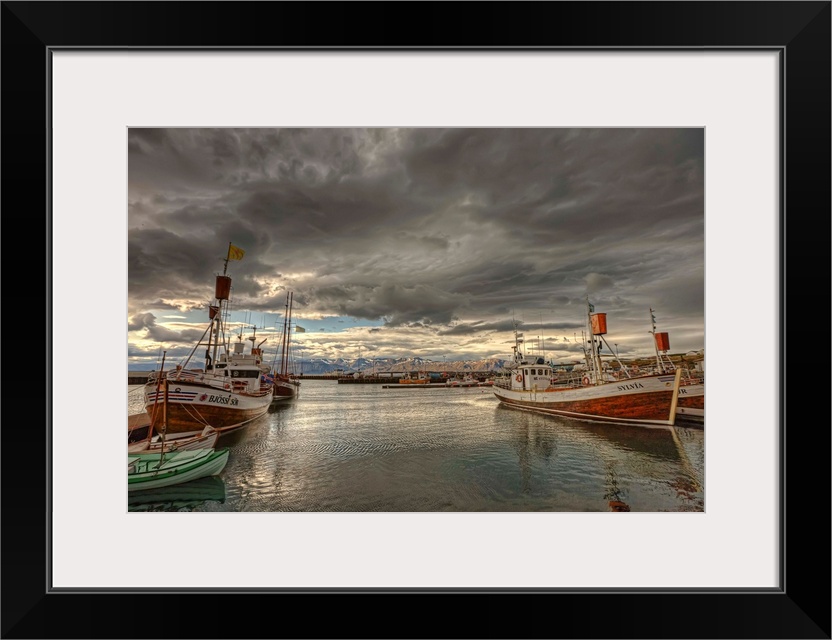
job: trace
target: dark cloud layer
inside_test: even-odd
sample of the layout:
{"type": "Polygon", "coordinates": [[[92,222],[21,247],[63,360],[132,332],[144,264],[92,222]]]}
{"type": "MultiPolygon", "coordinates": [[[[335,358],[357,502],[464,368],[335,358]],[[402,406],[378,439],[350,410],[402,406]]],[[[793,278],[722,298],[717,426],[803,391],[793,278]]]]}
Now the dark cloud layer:
{"type": "Polygon", "coordinates": [[[129,133],[129,329],[148,337],[160,337],[147,315],[152,309],[197,309],[209,304],[229,241],[247,250],[243,260],[230,263],[235,308],[282,313],[287,289],[295,292],[295,317],[347,316],[384,322],[390,328],[420,325],[442,335],[461,335],[482,323],[480,331],[505,332],[513,314],[550,328],[580,326],[586,293],[622,327],[635,333],[649,306],[660,309],[667,328],[699,326],[690,338],[692,348],[703,347],[704,299],[704,133],[702,129],[131,129],[129,133]]]}

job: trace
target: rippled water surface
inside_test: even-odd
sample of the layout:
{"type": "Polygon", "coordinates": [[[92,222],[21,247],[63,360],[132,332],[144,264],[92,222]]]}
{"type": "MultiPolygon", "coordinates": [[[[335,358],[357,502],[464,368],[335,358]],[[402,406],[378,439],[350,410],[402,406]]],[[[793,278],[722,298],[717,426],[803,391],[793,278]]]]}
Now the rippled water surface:
{"type": "MultiPolygon", "coordinates": [[[[197,484],[189,483],[131,505],[133,510],[418,512],[437,511],[555,511],[564,512],[611,511],[610,501],[624,502],[631,511],[704,511],[704,428],[677,427],[673,430],[593,424],[503,408],[489,388],[431,389],[385,389],[375,384],[339,384],[333,381],[304,380],[298,398],[273,406],[269,413],[238,432],[222,437],[217,446],[231,448],[229,463],[219,477],[197,484]]],[[[128,413],[141,411],[140,391],[128,387],[128,413]]]]}

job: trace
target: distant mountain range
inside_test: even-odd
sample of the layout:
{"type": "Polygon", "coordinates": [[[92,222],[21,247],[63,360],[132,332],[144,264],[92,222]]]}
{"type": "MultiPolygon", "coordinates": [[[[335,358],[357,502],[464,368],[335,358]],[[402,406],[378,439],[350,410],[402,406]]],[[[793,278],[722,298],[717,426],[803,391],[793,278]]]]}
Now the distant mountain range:
{"type": "Polygon", "coordinates": [[[478,372],[493,371],[502,368],[507,361],[503,359],[488,359],[465,361],[449,361],[445,362],[414,357],[412,358],[378,358],[374,360],[362,358],[352,360],[338,359],[333,360],[325,359],[316,359],[297,361],[294,368],[295,372],[310,375],[321,375],[338,371],[342,371],[346,374],[358,372],[369,374],[376,373],[417,372],[421,371],[478,372]]]}
{"type": "MultiPolygon", "coordinates": [[[[424,371],[477,372],[493,371],[502,368],[507,361],[503,359],[488,359],[464,361],[449,361],[445,362],[415,357],[411,358],[378,358],[374,360],[363,358],[349,360],[341,358],[335,359],[323,359],[319,358],[296,360],[290,370],[295,373],[309,375],[321,375],[338,372],[349,374],[360,372],[367,374],[378,373],[415,372],[424,371]]],[[[147,365],[129,365],[128,371],[148,371],[147,365]]]]}

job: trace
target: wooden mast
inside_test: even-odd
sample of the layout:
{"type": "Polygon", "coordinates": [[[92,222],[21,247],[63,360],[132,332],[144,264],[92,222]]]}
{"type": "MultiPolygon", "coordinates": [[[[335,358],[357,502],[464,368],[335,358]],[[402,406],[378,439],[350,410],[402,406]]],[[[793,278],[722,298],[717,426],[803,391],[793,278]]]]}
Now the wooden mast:
{"type": "Polygon", "coordinates": [[[285,307],[283,332],[281,339],[281,355],[279,369],[276,373],[282,376],[285,374],[286,355],[287,343],[287,333],[289,309],[290,292],[287,292],[286,304],[285,307]]]}
{"type": "Polygon", "coordinates": [[[289,352],[291,333],[291,319],[293,303],[293,292],[289,292],[289,301],[286,336],[284,361],[283,366],[283,374],[288,377],[289,352]]]}

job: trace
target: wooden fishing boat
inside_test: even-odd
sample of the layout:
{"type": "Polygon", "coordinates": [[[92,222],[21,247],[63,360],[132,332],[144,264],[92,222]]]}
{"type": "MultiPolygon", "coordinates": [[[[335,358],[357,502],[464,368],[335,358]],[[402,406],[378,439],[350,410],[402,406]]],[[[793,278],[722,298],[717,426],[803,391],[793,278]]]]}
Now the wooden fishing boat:
{"type": "Polygon", "coordinates": [[[209,305],[209,323],[203,334],[184,363],[169,371],[161,370],[151,375],[145,387],[145,407],[150,415],[159,402],[159,379],[166,379],[171,383],[167,403],[167,432],[171,434],[200,431],[209,424],[221,434],[238,429],[267,413],[273,396],[273,384],[264,379],[270,368],[263,363],[262,342],[255,346],[256,334],[247,338],[253,344],[246,354],[241,332],[233,344],[227,330],[227,309],[231,288],[231,278],[227,275],[228,261],[241,259],[244,251],[230,244],[222,275],[216,276],[215,291],[215,304],[209,305]],[[205,369],[200,371],[188,370],[187,365],[200,347],[204,347],[205,369]]]}
{"type": "Polygon", "coordinates": [[[293,292],[287,293],[286,310],[284,317],[284,323],[281,341],[280,360],[273,365],[274,372],[268,375],[267,379],[272,381],[273,385],[272,390],[273,395],[271,401],[273,403],[294,398],[299,395],[300,381],[290,376],[289,371],[289,362],[291,330],[291,318],[293,302],[293,292]]]}
{"type": "Polygon", "coordinates": [[[666,373],[652,373],[635,377],[619,362],[619,378],[602,366],[600,348],[606,333],[606,314],[594,314],[594,308],[587,299],[587,334],[589,347],[584,348],[586,367],[569,378],[554,377],[553,367],[538,356],[523,357],[515,326],[514,361],[510,367],[509,376],[495,383],[493,391],[501,403],[514,408],[587,421],[627,424],[649,427],[672,427],[675,422],[681,371],[666,373]]]}

